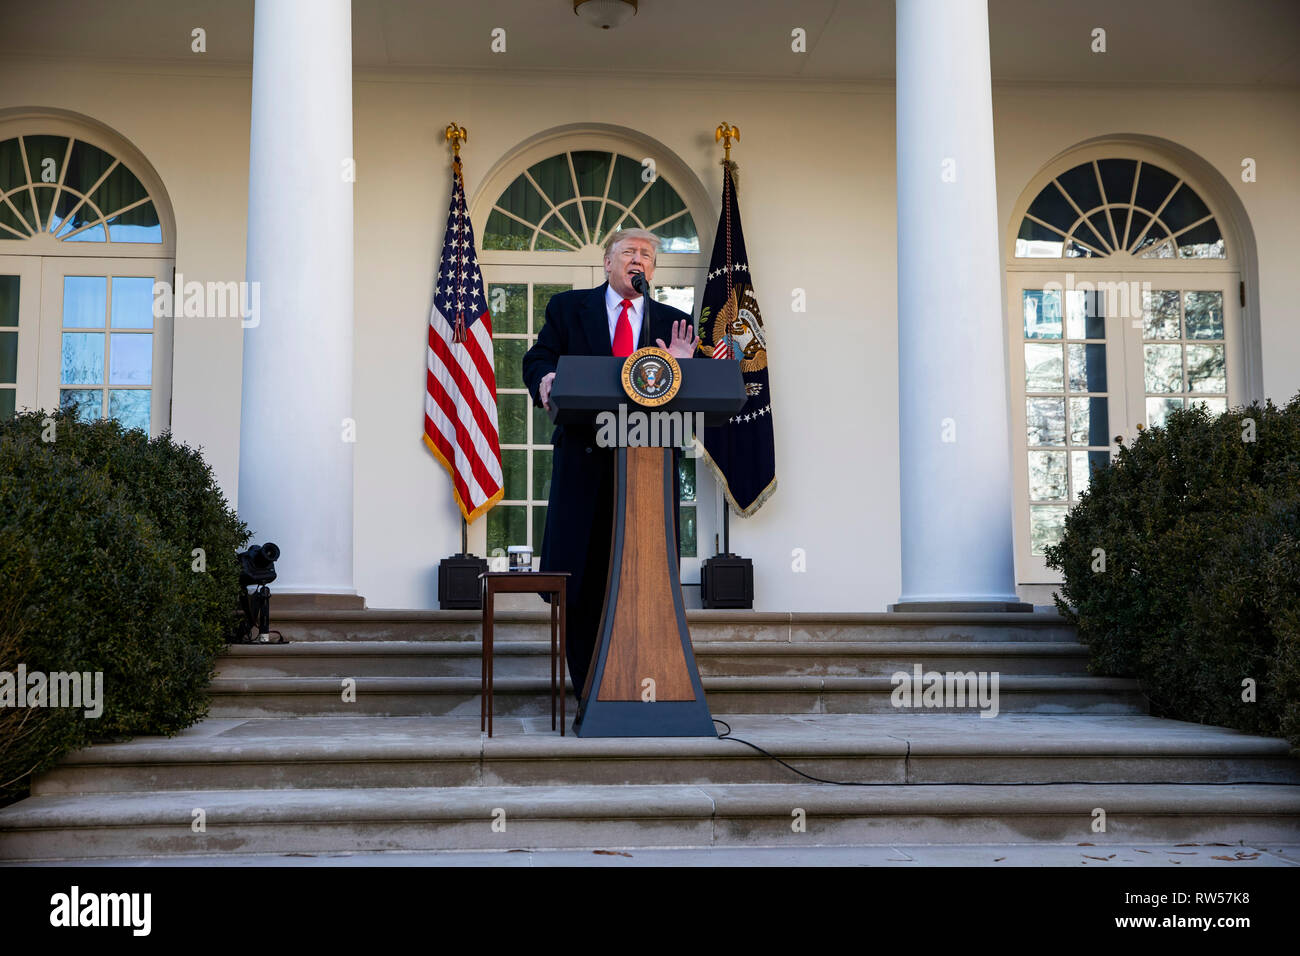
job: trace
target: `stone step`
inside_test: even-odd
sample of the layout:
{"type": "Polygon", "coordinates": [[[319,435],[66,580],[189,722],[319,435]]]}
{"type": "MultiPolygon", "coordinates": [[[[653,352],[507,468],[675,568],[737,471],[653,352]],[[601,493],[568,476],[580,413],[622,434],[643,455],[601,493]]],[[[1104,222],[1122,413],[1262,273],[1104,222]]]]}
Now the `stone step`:
{"type": "MultiPolygon", "coordinates": [[[[1054,611],[1039,610],[1032,613],[948,614],[903,612],[822,613],[688,610],[686,614],[693,642],[723,641],[795,643],[832,641],[941,642],[993,642],[1016,641],[1077,642],[1076,630],[1054,611]]],[[[277,609],[272,599],[272,626],[291,641],[479,641],[482,632],[480,611],[451,611],[406,609],[308,610],[277,609]]],[[[494,626],[496,642],[549,640],[549,616],[547,611],[497,611],[494,626]]]]}
{"type": "MultiPolygon", "coordinates": [[[[997,671],[1004,675],[1087,675],[1088,649],[1080,643],[1022,642],[852,642],[794,643],[718,641],[696,643],[694,649],[701,676],[807,676],[888,677],[900,671],[910,674],[919,662],[925,671],[997,671]]],[[[218,662],[218,679],[292,677],[478,677],[481,665],[481,642],[477,641],[310,641],[280,645],[232,646],[218,662]]],[[[550,641],[515,641],[496,646],[493,665],[498,679],[550,675],[550,641]]]]}
{"type": "Polygon", "coordinates": [[[195,854],[355,852],[402,848],[406,850],[692,846],[807,846],[896,843],[1075,843],[1100,847],[1137,842],[1293,842],[1300,823],[1300,786],[1260,784],[1072,784],[1037,786],[891,784],[845,787],[810,784],[711,784],[702,786],[492,787],[324,789],[275,792],[237,789],[33,797],[0,810],[0,857],[8,861],[195,854]],[[1099,810],[1104,811],[1104,831],[1096,830],[1099,810]]]}
{"type": "MultiPolygon", "coordinates": [[[[478,715],[480,708],[480,680],[476,677],[359,677],[351,679],[355,700],[344,700],[344,679],[328,677],[263,678],[224,678],[211,681],[211,717],[268,717],[294,715],[478,715]]],[[[741,713],[798,714],[835,713],[897,713],[892,697],[895,686],[888,677],[744,676],[701,678],[713,714],[741,713]]],[[[1136,680],[1080,676],[1010,676],[998,678],[998,709],[1005,713],[1142,713],[1147,705],[1136,680]]],[[[550,682],[548,677],[500,678],[493,682],[496,715],[530,716],[550,714],[550,682]]],[[[924,712],[969,712],[975,705],[964,708],[913,708],[924,712]]]]}
{"type": "Polygon", "coordinates": [[[146,856],[44,861],[25,866],[97,868],[162,866],[335,868],[412,867],[437,868],[709,867],[714,868],[847,867],[1066,867],[1217,868],[1223,870],[1293,867],[1300,864],[1300,844],[1150,843],[1109,844],[1103,849],[1091,844],[1016,843],[878,844],[801,846],[715,846],[711,847],[451,850],[302,853],[242,853],[211,855],[175,855],[164,859],[146,856]]]}
{"type": "MultiPolygon", "coordinates": [[[[153,737],[98,745],[73,753],[34,782],[33,795],[214,789],[275,790],[321,788],[766,783],[803,783],[797,773],[738,740],[705,738],[584,739],[550,732],[549,718],[500,719],[493,739],[479,733],[477,718],[371,718],[210,719],[178,738],[153,737]]],[[[733,734],[819,779],[893,784],[1060,783],[1300,783],[1300,762],[1289,757],[1287,741],[1150,717],[1064,717],[1004,716],[992,721],[973,716],[827,715],[812,717],[741,715],[728,719],[733,734]]]]}

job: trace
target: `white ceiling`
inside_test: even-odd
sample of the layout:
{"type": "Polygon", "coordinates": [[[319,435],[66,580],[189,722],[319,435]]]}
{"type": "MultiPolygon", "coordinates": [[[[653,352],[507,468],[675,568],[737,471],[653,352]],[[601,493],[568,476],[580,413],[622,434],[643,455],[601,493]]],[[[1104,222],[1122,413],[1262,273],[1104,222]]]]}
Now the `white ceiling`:
{"type": "MultiPolygon", "coordinates": [[[[640,0],[640,13],[621,28],[601,32],[574,16],[570,0],[353,0],[354,62],[358,68],[583,71],[781,77],[842,81],[891,80],[894,74],[894,0],[640,0]],[[790,31],[797,26],[807,30],[808,54],[790,52],[790,31]],[[489,51],[491,29],[507,29],[507,53],[489,51]]],[[[1300,0],[989,0],[992,64],[995,81],[1096,84],[1300,85],[1300,0]],[[1090,52],[1092,29],[1107,30],[1107,53],[1090,52]]],[[[189,50],[191,29],[206,29],[208,50],[202,62],[245,66],[251,62],[253,0],[116,0],[111,5],[93,0],[0,0],[0,54],[28,54],[64,58],[200,62],[189,50]]]]}

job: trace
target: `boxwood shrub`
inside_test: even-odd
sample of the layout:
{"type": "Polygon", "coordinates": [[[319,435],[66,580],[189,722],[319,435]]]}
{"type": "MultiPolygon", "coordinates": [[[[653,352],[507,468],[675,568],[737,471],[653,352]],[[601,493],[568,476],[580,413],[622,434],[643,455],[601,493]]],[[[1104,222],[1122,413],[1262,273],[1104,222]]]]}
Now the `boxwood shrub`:
{"type": "Polygon", "coordinates": [[[1067,516],[1062,541],[1046,550],[1048,565],[1063,572],[1064,584],[1055,601],[1090,648],[1090,670],[1099,674],[1136,677],[1157,715],[1287,737],[1300,748],[1300,398],[1299,394],[1285,406],[1251,404],[1214,416],[1198,405],[1171,413],[1163,426],[1145,429],[1105,467],[1094,471],[1087,490],[1067,516]]]}
{"type": "Polygon", "coordinates": [[[69,413],[26,412],[0,424],[0,580],[5,581],[0,606],[0,670],[14,675],[20,662],[31,672],[103,672],[103,713],[88,719],[81,708],[0,708],[0,800],[11,801],[25,792],[32,777],[69,750],[94,740],[141,734],[175,734],[207,713],[207,687],[229,634],[238,588],[237,550],[249,539],[247,528],[230,509],[202,455],[165,434],[151,440],[142,431],[124,429],[115,420],[78,421],[69,413]]]}

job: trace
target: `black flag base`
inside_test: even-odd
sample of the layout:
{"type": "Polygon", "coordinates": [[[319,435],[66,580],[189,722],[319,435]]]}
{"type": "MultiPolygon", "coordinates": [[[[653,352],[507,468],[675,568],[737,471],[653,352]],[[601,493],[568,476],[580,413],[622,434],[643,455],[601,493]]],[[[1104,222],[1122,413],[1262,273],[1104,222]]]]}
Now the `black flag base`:
{"type": "Polygon", "coordinates": [[[752,609],[754,601],[753,560],[730,553],[725,553],[706,560],[701,566],[701,604],[704,609],[752,609]]]}
{"type": "Polygon", "coordinates": [[[482,602],[479,575],[488,571],[488,563],[486,559],[467,553],[459,553],[441,560],[438,567],[438,598],[440,610],[482,610],[482,602]]]}

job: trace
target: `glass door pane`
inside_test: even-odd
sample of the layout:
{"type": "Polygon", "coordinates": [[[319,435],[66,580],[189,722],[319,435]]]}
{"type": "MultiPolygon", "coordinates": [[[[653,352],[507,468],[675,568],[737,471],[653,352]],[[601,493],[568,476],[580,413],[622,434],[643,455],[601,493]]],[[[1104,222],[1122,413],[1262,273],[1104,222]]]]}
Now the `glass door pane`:
{"type": "Polygon", "coordinates": [[[1113,426],[1123,420],[1125,369],[1121,326],[1125,311],[1114,276],[1089,276],[1086,281],[1062,274],[1010,274],[1007,281],[1012,313],[1009,362],[1013,385],[1012,442],[1016,459],[1015,532],[1018,582],[1035,584],[1059,579],[1045,564],[1045,547],[1059,541],[1067,512],[1087,488],[1092,470],[1108,462],[1113,446],[1113,426]]]}

